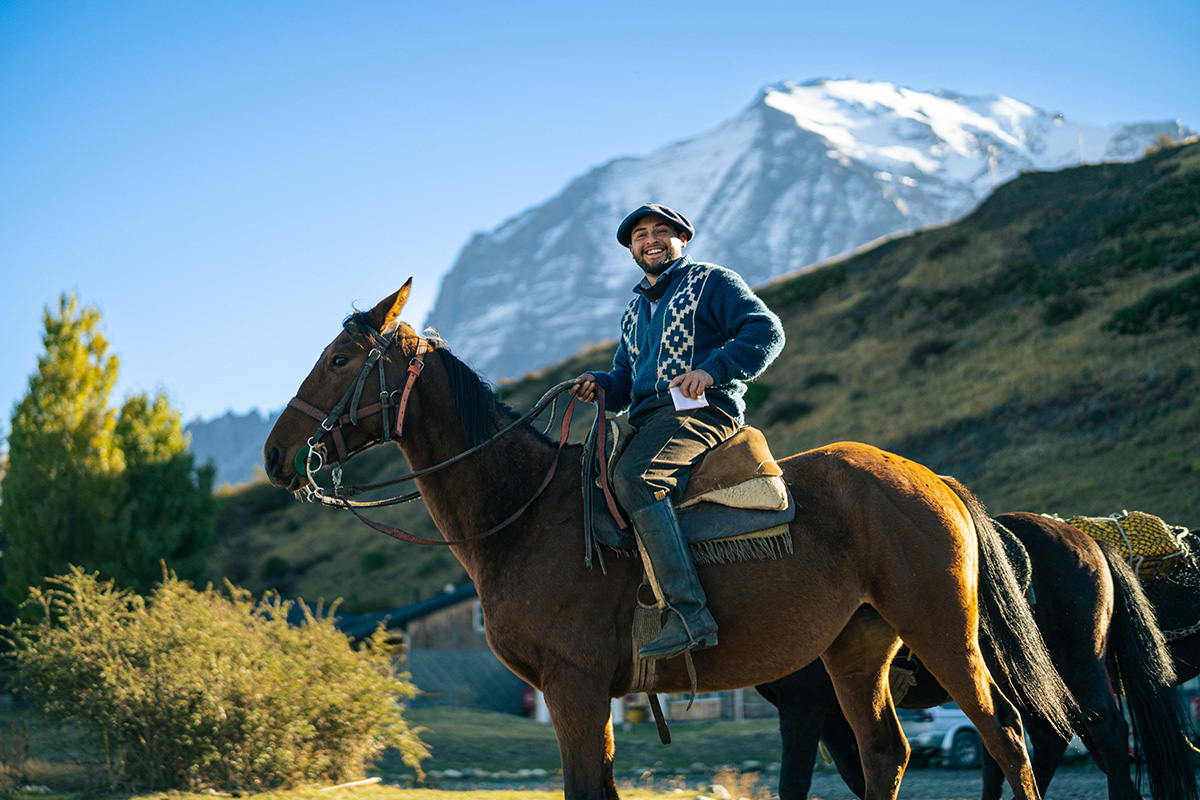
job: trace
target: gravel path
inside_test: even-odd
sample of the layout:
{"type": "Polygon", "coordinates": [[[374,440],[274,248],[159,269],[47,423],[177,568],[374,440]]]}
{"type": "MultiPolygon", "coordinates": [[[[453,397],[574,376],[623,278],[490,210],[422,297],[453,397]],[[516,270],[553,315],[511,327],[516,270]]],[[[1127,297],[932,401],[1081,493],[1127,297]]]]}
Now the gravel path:
{"type": "MultiPolygon", "coordinates": [[[[899,796],[900,800],[978,800],[983,785],[979,770],[961,771],[933,768],[907,770],[902,781],[899,796]]],[[[1091,764],[1060,768],[1050,785],[1046,800],[1102,800],[1107,797],[1107,785],[1103,774],[1091,764]]],[[[819,773],[814,776],[812,796],[821,800],[857,800],[836,774],[819,773]]],[[[1002,797],[1011,797],[1011,791],[1006,785],[1002,797]]]]}

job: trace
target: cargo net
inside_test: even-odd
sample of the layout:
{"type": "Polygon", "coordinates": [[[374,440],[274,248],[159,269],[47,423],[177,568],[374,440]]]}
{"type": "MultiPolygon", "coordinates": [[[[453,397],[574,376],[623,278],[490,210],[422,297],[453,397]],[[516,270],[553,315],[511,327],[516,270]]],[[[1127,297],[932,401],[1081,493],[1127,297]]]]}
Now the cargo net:
{"type": "Polygon", "coordinates": [[[1077,517],[1067,520],[1068,524],[1109,545],[1122,555],[1143,581],[1167,576],[1173,571],[1184,554],[1182,538],[1187,532],[1187,528],[1171,528],[1161,518],[1139,511],[1134,511],[1103,517],[1077,517]]]}
{"type": "Polygon", "coordinates": [[[1195,535],[1186,528],[1169,525],[1158,517],[1135,510],[1102,518],[1080,517],[1069,519],[1068,523],[1114,548],[1137,572],[1143,590],[1155,609],[1159,626],[1167,640],[1173,640],[1200,631],[1200,546],[1195,535]]]}
{"type": "Polygon", "coordinates": [[[1181,537],[1183,553],[1175,562],[1169,573],[1152,579],[1143,579],[1140,584],[1155,610],[1159,626],[1168,642],[1200,632],[1200,542],[1195,532],[1187,532],[1185,528],[1181,537]]]}

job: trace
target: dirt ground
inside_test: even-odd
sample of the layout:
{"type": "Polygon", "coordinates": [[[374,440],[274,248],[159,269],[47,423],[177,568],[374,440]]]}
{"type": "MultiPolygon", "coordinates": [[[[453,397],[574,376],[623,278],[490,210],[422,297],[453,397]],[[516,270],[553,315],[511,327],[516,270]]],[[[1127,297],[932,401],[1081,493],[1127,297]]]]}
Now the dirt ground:
{"type": "MultiPolygon", "coordinates": [[[[978,800],[982,786],[980,772],[976,770],[960,771],[936,768],[911,768],[905,772],[899,795],[900,800],[978,800]]],[[[1108,796],[1104,775],[1091,764],[1061,767],[1050,786],[1045,800],[1097,800],[1108,796]]],[[[712,796],[711,788],[712,778],[698,775],[681,776],[657,776],[640,779],[618,779],[619,786],[652,789],[667,796],[673,795],[690,800],[697,795],[712,796]],[[687,790],[678,794],[677,789],[687,790]]],[[[452,790],[497,789],[561,791],[561,777],[532,782],[488,782],[460,780],[443,780],[438,783],[439,788],[452,790]]],[[[835,772],[818,772],[814,777],[811,797],[817,800],[857,800],[835,772]]],[[[766,797],[776,798],[776,776],[764,775],[753,789],[755,800],[766,797]]],[[[741,792],[752,790],[742,778],[741,792]]],[[[1011,797],[1011,791],[1006,787],[1003,797],[1011,797]]]]}
{"type": "MultiPolygon", "coordinates": [[[[900,800],[978,800],[983,785],[979,770],[959,771],[937,768],[907,769],[901,784],[899,795],[900,800]]],[[[1107,788],[1104,775],[1094,766],[1087,764],[1060,768],[1047,790],[1046,800],[1100,800],[1107,797],[1107,788]]],[[[820,773],[814,776],[812,796],[821,800],[857,800],[836,774],[820,773]]],[[[1011,797],[1011,790],[1006,787],[1002,796],[1011,797]]]]}

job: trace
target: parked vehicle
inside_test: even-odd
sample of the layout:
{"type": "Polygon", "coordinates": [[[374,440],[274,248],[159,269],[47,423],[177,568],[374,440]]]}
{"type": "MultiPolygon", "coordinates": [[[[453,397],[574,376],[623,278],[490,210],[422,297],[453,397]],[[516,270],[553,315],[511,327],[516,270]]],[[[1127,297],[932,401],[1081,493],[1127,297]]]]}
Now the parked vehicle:
{"type": "Polygon", "coordinates": [[[976,767],[981,764],[983,748],[979,735],[971,722],[954,702],[925,710],[902,710],[898,712],[902,728],[911,748],[913,761],[919,762],[930,762],[937,760],[947,766],[960,769],[976,767]]]}
{"type": "MultiPolygon", "coordinates": [[[[913,710],[901,709],[897,711],[901,726],[911,748],[911,757],[914,762],[938,763],[943,766],[957,769],[976,768],[981,765],[983,750],[982,741],[977,731],[966,715],[954,702],[924,710],[913,710]]],[[[1086,749],[1078,737],[1074,737],[1068,747],[1064,758],[1071,759],[1088,757],[1086,749]]]]}

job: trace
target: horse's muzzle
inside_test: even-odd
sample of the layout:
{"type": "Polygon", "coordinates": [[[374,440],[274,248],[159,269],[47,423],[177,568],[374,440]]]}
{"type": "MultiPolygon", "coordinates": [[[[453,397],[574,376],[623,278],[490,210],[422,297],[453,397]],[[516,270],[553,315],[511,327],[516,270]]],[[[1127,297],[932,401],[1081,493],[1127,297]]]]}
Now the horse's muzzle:
{"type": "Polygon", "coordinates": [[[284,469],[288,461],[284,458],[282,450],[278,445],[272,445],[264,450],[264,466],[266,475],[271,484],[279,488],[295,491],[299,487],[300,479],[299,475],[294,474],[290,476],[284,475],[284,469]]]}

